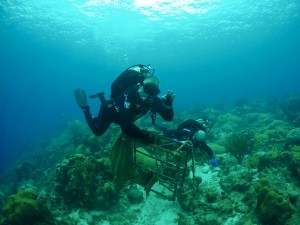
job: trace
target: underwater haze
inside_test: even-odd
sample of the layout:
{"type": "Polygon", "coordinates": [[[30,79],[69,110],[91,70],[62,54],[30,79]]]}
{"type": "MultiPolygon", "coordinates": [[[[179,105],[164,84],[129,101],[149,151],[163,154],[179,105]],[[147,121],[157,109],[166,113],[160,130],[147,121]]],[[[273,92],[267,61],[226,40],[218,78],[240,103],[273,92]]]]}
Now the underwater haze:
{"type": "MultiPolygon", "coordinates": [[[[109,95],[110,85],[117,75],[130,66],[136,64],[151,64],[160,80],[162,95],[169,89],[175,90],[176,98],[174,104],[175,110],[200,104],[229,104],[240,98],[253,99],[260,99],[300,93],[300,0],[154,0],[126,0],[122,1],[104,0],[0,0],[0,64],[1,132],[0,145],[1,151],[0,166],[1,170],[10,165],[20,153],[29,149],[56,132],[68,122],[77,119],[84,120],[83,116],[76,104],[72,91],[78,87],[84,88],[89,95],[103,90],[109,95]]],[[[90,102],[93,113],[97,113],[99,106],[98,102],[90,102]]]]}

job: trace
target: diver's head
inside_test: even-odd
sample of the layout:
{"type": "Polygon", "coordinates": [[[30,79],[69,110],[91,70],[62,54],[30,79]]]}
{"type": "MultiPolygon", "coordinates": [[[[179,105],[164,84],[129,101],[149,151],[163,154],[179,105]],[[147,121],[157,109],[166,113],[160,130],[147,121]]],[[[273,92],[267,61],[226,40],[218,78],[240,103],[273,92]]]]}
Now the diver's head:
{"type": "Polygon", "coordinates": [[[203,130],[199,130],[194,134],[193,139],[194,140],[198,142],[204,142],[206,138],[206,134],[203,130]]]}
{"type": "Polygon", "coordinates": [[[149,76],[151,77],[146,77],[143,82],[143,88],[145,93],[151,96],[157,96],[160,92],[160,83],[157,77],[153,76],[149,76]]]}
{"type": "Polygon", "coordinates": [[[207,119],[203,118],[199,119],[196,120],[196,121],[205,128],[207,129],[211,129],[213,125],[213,123],[207,119]]]}
{"type": "Polygon", "coordinates": [[[133,66],[127,69],[135,71],[139,73],[143,76],[146,77],[147,75],[147,74],[142,68],[140,65],[137,65],[133,66]]]}
{"type": "Polygon", "coordinates": [[[140,65],[135,65],[128,68],[130,70],[131,70],[135,71],[139,73],[143,76],[145,77],[149,76],[153,76],[155,71],[155,69],[151,68],[150,63],[148,66],[139,64],[140,65]]]}

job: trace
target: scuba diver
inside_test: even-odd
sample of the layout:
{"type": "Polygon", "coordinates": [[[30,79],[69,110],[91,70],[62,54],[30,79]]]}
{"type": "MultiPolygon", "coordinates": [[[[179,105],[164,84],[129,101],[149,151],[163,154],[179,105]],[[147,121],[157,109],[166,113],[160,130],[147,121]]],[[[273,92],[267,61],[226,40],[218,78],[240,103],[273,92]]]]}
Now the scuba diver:
{"type": "Polygon", "coordinates": [[[210,158],[210,165],[216,167],[220,166],[219,165],[218,161],[215,159],[214,154],[212,150],[207,144],[205,140],[206,140],[207,133],[209,133],[213,125],[213,123],[208,120],[203,118],[204,119],[196,119],[198,120],[189,119],[178,125],[177,129],[168,130],[167,128],[156,125],[157,128],[163,131],[163,134],[167,137],[175,141],[186,141],[190,140],[193,144],[193,148],[198,148],[203,150],[207,153],[210,158]]]}
{"type": "Polygon", "coordinates": [[[154,137],[150,132],[141,129],[134,124],[135,121],[149,112],[151,116],[153,125],[157,113],[166,121],[173,121],[174,112],[172,106],[175,95],[172,91],[168,91],[168,93],[162,97],[158,97],[160,90],[160,83],[158,79],[154,74],[155,70],[148,66],[139,64],[128,68],[118,76],[111,86],[111,92],[110,99],[106,100],[103,92],[90,96],[90,98],[99,98],[101,102],[100,110],[97,117],[93,117],[90,111],[90,108],[87,102],[86,92],[82,89],[78,88],[74,90],[75,97],[78,105],[83,111],[88,125],[91,130],[96,136],[100,136],[107,130],[111,123],[119,124],[123,133],[124,133],[131,137],[145,141],[145,143],[154,143],[154,137]]]}

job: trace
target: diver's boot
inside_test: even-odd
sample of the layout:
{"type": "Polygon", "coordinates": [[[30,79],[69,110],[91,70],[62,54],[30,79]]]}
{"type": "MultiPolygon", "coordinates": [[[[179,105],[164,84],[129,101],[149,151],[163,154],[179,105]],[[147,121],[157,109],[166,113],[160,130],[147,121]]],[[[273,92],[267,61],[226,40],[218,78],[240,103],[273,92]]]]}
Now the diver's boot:
{"type": "Polygon", "coordinates": [[[104,95],[106,94],[104,92],[100,92],[89,96],[91,99],[98,98],[100,99],[100,102],[104,105],[105,105],[107,101],[104,95]]]}

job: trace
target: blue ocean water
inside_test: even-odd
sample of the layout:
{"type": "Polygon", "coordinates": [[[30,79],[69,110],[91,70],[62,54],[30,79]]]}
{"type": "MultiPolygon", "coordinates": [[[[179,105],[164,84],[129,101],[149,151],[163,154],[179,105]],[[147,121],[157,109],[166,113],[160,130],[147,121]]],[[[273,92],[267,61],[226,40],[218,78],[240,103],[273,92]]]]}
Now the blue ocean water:
{"type": "MultiPolygon", "coordinates": [[[[152,65],[156,70],[156,75],[160,78],[162,93],[172,88],[176,94],[174,109],[190,107],[199,104],[229,104],[239,98],[262,99],[272,96],[278,97],[289,94],[300,93],[300,2],[296,0],[185,0],[126,0],[122,1],[112,0],[46,0],[42,1],[30,0],[0,0],[0,93],[1,107],[0,170],[11,164],[18,155],[34,146],[42,140],[54,134],[67,123],[75,119],[83,119],[83,115],[76,105],[73,95],[73,90],[78,87],[84,88],[90,94],[104,90],[108,96],[110,85],[117,75],[131,65],[140,63],[152,65]]],[[[98,110],[98,103],[90,102],[95,114],[98,110]]]]}

